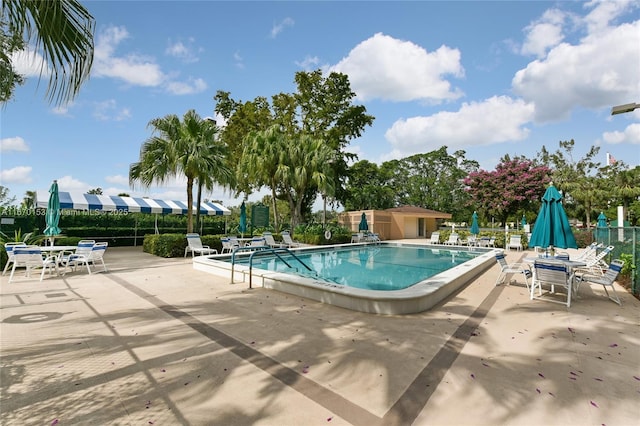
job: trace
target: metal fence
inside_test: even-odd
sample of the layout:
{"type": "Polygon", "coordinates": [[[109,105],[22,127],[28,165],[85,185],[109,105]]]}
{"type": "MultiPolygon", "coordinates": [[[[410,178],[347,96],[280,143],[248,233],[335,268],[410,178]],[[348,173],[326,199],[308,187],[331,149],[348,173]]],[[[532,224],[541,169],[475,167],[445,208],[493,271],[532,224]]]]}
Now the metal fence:
{"type": "Polygon", "coordinates": [[[639,275],[640,255],[640,227],[631,227],[617,228],[605,227],[607,228],[598,227],[593,229],[593,240],[601,243],[606,246],[610,245],[615,247],[611,254],[611,259],[620,258],[623,254],[627,260],[630,255],[634,266],[632,270],[632,274],[631,279],[632,283],[631,290],[634,295],[638,295],[640,290],[640,279],[639,275]]]}

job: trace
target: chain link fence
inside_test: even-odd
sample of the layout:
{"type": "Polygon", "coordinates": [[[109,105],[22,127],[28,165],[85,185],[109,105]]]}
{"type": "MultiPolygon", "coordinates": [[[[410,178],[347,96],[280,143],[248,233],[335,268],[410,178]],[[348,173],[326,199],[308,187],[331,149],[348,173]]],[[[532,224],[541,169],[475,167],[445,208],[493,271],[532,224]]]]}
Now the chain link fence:
{"type": "Polygon", "coordinates": [[[640,292],[639,266],[640,264],[640,227],[629,227],[619,228],[605,227],[607,228],[598,227],[592,229],[593,236],[593,240],[603,244],[605,247],[610,245],[615,247],[610,256],[609,261],[613,259],[622,259],[627,263],[631,262],[631,292],[637,297],[640,292]]]}

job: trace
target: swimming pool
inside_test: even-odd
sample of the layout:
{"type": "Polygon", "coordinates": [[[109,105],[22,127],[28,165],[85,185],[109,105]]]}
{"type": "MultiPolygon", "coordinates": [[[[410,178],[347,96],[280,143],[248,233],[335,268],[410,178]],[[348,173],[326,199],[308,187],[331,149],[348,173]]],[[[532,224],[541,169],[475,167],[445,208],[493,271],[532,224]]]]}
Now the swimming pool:
{"type": "Polygon", "coordinates": [[[378,244],[350,244],[303,248],[291,251],[313,270],[308,272],[303,265],[290,257],[278,259],[274,256],[254,255],[251,271],[248,265],[248,256],[236,256],[235,264],[232,269],[231,255],[199,256],[193,260],[193,268],[231,279],[232,283],[242,282],[277,290],[358,311],[383,314],[404,314],[420,312],[430,308],[466,284],[485,270],[495,264],[494,251],[489,249],[448,248],[410,244],[382,243],[378,244]]]}

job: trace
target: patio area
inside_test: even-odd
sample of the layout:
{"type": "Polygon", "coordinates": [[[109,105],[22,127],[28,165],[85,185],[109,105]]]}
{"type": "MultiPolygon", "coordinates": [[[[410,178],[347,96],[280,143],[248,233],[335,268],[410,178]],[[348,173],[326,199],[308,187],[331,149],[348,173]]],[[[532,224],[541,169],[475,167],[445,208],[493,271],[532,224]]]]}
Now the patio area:
{"type": "MultiPolygon", "coordinates": [[[[356,312],[281,293],[240,284],[193,269],[191,258],[162,259],[145,253],[139,248],[109,248],[104,258],[110,272],[90,275],[76,271],[63,277],[12,281],[3,276],[0,287],[0,423],[4,425],[130,424],[135,425],[503,425],[637,425],[640,411],[640,301],[618,286],[622,307],[608,300],[601,286],[582,286],[570,309],[561,305],[530,299],[521,277],[518,284],[494,287],[499,271],[497,264],[461,291],[430,311],[406,316],[381,316],[356,312]]],[[[514,262],[534,252],[506,252],[508,262],[514,262]]]]}

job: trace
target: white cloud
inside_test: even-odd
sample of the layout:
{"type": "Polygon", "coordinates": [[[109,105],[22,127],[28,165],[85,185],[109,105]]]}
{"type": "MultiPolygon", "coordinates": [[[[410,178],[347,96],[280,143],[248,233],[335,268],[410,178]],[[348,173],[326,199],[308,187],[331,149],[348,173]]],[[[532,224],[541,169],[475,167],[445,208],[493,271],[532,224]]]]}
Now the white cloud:
{"type": "Polygon", "coordinates": [[[565,19],[565,13],[557,9],[550,9],[545,12],[540,20],[533,23],[526,28],[526,37],[521,49],[521,53],[525,55],[533,54],[538,57],[543,57],[549,48],[556,46],[564,39],[563,28],[562,26],[565,19]]]}
{"type": "Polygon", "coordinates": [[[320,59],[316,56],[310,57],[312,56],[307,56],[302,60],[304,61],[296,61],[295,64],[306,71],[311,71],[318,68],[318,64],[320,63],[320,59]]]}
{"type": "Polygon", "coordinates": [[[175,81],[167,83],[167,91],[172,94],[177,95],[187,95],[191,94],[200,93],[207,89],[208,86],[204,80],[199,78],[195,79],[191,78],[185,82],[181,82],[175,81]]]}
{"type": "MultiPolygon", "coordinates": [[[[114,176],[107,176],[105,177],[105,181],[111,184],[114,184],[128,186],[129,182],[128,176],[116,175],[112,175],[114,176]]],[[[119,191],[122,192],[124,191],[119,191]]]]}
{"type": "Polygon", "coordinates": [[[165,51],[166,54],[179,59],[186,63],[192,63],[200,61],[197,55],[198,48],[194,47],[195,39],[189,38],[186,44],[181,41],[174,42],[169,44],[165,51]]]}
{"type": "Polygon", "coordinates": [[[279,34],[287,27],[292,27],[295,23],[293,19],[288,17],[283,19],[280,23],[276,24],[274,24],[271,30],[270,34],[271,38],[276,38],[278,34],[279,34]]]}
{"type": "Polygon", "coordinates": [[[43,77],[48,77],[50,74],[50,70],[42,55],[39,53],[29,49],[12,53],[10,60],[13,67],[18,74],[28,77],[38,77],[42,74],[43,77]]]}
{"type": "Polygon", "coordinates": [[[13,168],[0,171],[0,181],[4,183],[27,184],[32,182],[31,173],[33,167],[27,166],[18,166],[13,168]]]}
{"type": "Polygon", "coordinates": [[[630,98],[640,97],[640,74],[637,69],[640,62],[640,51],[638,45],[640,30],[640,21],[622,24],[616,27],[606,27],[607,20],[616,15],[606,3],[590,3],[596,6],[594,12],[578,24],[594,32],[589,33],[574,45],[564,42],[551,49],[546,57],[529,63],[527,67],[517,72],[512,81],[513,91],[527,102],[533,102],[536,106],[536,121],[541,122],[559,121],[568,118],[573,108],[578,107],[593,109],[599,109],[626,102],[630,98]],[[608,13],[600,12],[602,8],[607,9],[608,13]]]}
{"type": "Polygon", "coordinates": [[[116,100],[111,99],[100,102],[96,102],[94,105],[94,109],[93,116],[97,119],[101,121],[122,121],[131,118],[131,111],[127,108],[122,108],[118,107],[116,100]]]}
{"type": "MultiPolygon", "coordinates": [[[[163,87],[168,93],[179,95],[200,93],[208,87],[202,78],[190,78],[185,81],[177,81],[173,75],[163,72],[161,67],[154,58],[136,53],[130,53],[123,56],[115,54],[117,49],[130,36],[125,27],[108,27],[97,35],[92,72],[95,77],[106,77],[121,80],[130,85],[146,87],[163,87]]],[[[176,43],[168,47],[165,53],[178,57],[186,61],[192,62],[197,60],[192,48],[181,43],[176,43]]],[[[127,117],[122,115],[121,119],[127,117]]],[[[180,73],[172,73],[176,75],[180,73]]]]}
{"type": "Polygon", "coordinates": [[[91,185],[76,179],[69,175],[67,175],[56,179],[58,183],[60,191],[69,192],[86,192],[90,190],[99,187],[97,186],[91,186],[91,185]]]}
{"type": "Polygon", "coordinates": [[[530,130],[523,126],[532,120],[534,112],[534,106],[518,99],[514,99],[504,96],[490,98],[482,102],[464,103],[458,112],[442,112],[426,117],[414,117],[396,121],[390,129],[384,135],[394,148],[390,158],[401,158],[421,152],[427,152],[437,149],[443,145],[455,149],[472,146],[478,146],[523,140],[528,136],[530,130]]]}
{"type": "Polygon", "coordinates": [[[30,148],[24,139],[20,137],[14,137],[10,138],[4,138],[0,139],[0,152],[18,151],[19,152],[29,152],[30,148]]]}
{"type": "Polygon", "coordinates": [[[635,123],[626,127],[623,132],[618,131],[610,132],[605,132],[603,135],[603,139],[606,143],[613,144],[629,143],[630,144],[640,145],[640,123],[635,123]]]}
{"type": "Polygon", "coordinates": [[[347,74],[353,90],[361,101],[371,100],[377,98],[395,101],[407,101],[418,100],[438,103],[444,100],[453,100],[462,96],[461,90],[453,88],[444,76],[464,77],[464,70],[460,61],[460,51],[443,45],[435,51],[430,53],[420,46],[408,41],[399,40],[378,32],[352,49],[349,55],[328,70],[347,74]]]}
{"type": "Polygon", "coordinates": [[[244,69],[245,65],[244,64],[243,58],[240,54],[239,52],[234,52],[233,57],[233,59],[237,68],[244,69]]]}

